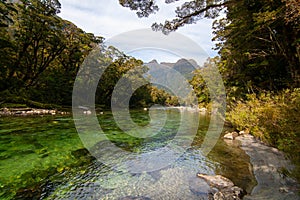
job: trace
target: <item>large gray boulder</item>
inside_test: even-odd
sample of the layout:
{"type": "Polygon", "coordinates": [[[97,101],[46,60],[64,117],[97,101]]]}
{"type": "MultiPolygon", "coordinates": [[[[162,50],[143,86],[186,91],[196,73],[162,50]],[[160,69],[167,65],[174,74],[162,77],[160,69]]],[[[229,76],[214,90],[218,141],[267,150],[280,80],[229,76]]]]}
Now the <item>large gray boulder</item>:
{"type": "Polygon", "coordinates": [[[220,175],[211,175],[201,174],[197,174],[198,177],[206,181],[208,185],[212,188],[212,192],[209,197],[209,199],[218,200],[240,200],[245,194],[244,190],[243,189],[236,186],[235,186],[233,182],[227,178],[220,175]]]}

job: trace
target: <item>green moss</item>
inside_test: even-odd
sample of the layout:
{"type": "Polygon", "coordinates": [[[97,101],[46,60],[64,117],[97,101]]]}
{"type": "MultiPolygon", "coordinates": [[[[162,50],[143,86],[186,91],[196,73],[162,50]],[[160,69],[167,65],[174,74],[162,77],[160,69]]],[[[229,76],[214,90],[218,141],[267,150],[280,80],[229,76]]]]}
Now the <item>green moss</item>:
{"type": "Polygon", "coordinates": [[[0,195],[0,199],[13,199],[18,192],[20,193],[32,190],[32,192],[36,191],[38,186],[44,184],[46,180],[47,180],[55,174],[63,174],[73,168],[91,162],[90,157],[81,155],[80,159],[72,154],[72,153],[84,148],[78,135],[70,118],[68,119],[57,121],[54,116],[46,116],[42,117],[30,117],[26,118],[10,117],[0,118],[0,157],[4,159],[0,159],[0,186],[1,190],[0,195]]]}

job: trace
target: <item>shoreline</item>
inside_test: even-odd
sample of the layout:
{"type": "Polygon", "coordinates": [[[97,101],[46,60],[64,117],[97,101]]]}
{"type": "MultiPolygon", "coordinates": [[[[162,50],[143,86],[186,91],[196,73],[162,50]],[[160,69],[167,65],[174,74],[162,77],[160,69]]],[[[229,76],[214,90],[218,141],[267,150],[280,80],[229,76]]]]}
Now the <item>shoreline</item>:
{"type": "MultiPolygon", "coordinates": [[[[10,117],[8,116],[15,117],[37,116],[48,115],[71,115],[72,113],[72,108],[58,108],[48,109],[42,108],[24,107],[13,107],[9,108],[5,107],[1,107],[3,108],[0,108],[0,117],[10,117]]],[[[182,112],[183,111],[189,111],[203,113],[207,113],[207,109],[205,108],[200,108],[186,107],[180,106],[182,107],[170,106],[166,106],[167,109],[177,109],[182,112]]],[[[88,107],[84,107],[82,106],[77,109],[81,109],[83,113],[87,115],[92,114],[92,112],[88,107]]],[[[102,110],[96,109],[96,113],[99,112],[99,114],[103,114],[104,109],[99,109],[102,110]]],[[[140,109],[145,111],[149,111],[149,108],[141,107],[137,109],[140,109]]],[[[162,108],[158,108],[156,109],[160,109],[162,108]]]]}
{"type": "Polygon", "coordinates": [[[30,116],[34,116],[51,115],[69,115],[70,113],[71,112],[63,111],[63,109],[60,110],[56,109],[49,109],[31,108],[28,107],[24,108],[7,108],[5,107],[0,109],[0,117],[4,116],[5,117],[10,117],[8,116],[15,117],[24,116],[22,117],[30,116]]]}

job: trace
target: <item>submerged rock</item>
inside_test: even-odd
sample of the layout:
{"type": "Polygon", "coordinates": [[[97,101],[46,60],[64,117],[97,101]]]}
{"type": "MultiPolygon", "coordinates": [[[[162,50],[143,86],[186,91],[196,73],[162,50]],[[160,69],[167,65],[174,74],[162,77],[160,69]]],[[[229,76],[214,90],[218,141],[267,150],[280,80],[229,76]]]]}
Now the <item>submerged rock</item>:
{"type": "Polygon", "coordinates": [[[201,178],[206,181],[208,185],[212,188],[211,192],[209,196],[209,199],[218,200],[240,200],[245,194],[244,190],[243,189],[236,186],[235,186],[233,182],[227,178],[220,175],[214,175],[216,176],[201,174],[197,174],[198,177],[201,178]]]}
{"type": "Polygon", "coordinates": [[[93,157],[89,151],[87,149],[83,148],[81,149],[79,149],[71,152],[71,155],[75,157],[76,159],[80,159],[82,161],[84,160],[89,163],[93,161],[94,159],[95,161],[95,157],[93,157]]]}
{"type": "Polygon", "coordinates": [[[192,178],[194,179],[189,180],[189,188],[191,192],[199,197],[201,198],[199,199],[207,199],[209,195],[210,194],[214,193],[212,189],[205,180],[200,180],[196,178],[192,178]]]}
{"type": "Polygon", "coordinates": [[[202,174],[197,174],[197,176],[205,180],[209,185],[218,189],[222,189],[232,187],[234,186],[233,182],[227,178],[220,175],[216,175],[214,176],[202,174]]]}

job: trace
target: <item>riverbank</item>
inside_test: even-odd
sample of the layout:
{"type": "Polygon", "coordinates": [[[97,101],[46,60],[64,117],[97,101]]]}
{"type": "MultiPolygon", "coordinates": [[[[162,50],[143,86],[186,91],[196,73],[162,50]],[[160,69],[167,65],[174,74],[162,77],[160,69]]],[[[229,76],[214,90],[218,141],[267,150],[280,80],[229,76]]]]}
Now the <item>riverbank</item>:
{"type": "Polygon", "coordinates": [[[0,116],[25,116],[42,115],[66,115],[70,114],[70,112],[54,109],[47,109],[29,108],[7,108],[5,107],[0,109],[0,116]]]}
{"type": "MultiPolygon", "coordinates": [[[[15,117],[22,116],[43,115],[70,115],[71,113],[71,108],[67,108],[63,109],[64,108],[51,109],[47,109],[28,107],[2,107],[4,108],[0,108],[0,117],[3,116],[17,116],[15,117]]],[[[184,107],[183,106],[179,107],[169,106],[171,107],[158,107],[153,109],[166,109],[164,108],[173,109],[177,109],[182,112],[183,111],[187,111],[203,113],[207,113],[207,109],[206,108],[202,108],[184,107]]],[[[89,107],[79,106],[78,109],[82,110],[82,113],[88,115],[92,113],[92,112],[89,107]]],[[[104,109],[102,108],[97,108],[96,111],[97,114],[103,114],[104,109]]],[[[144,112],[149,110],[149,108],[143,108],[144,112]]],[[[143,109],[142,108],[138,108],[141,109],[143,109]]]]}
{"type": "Polygon", "coordinates": [[[253,172],[257,181],[257,184],[254,188],[251,193],[244,197],[245,200],[253,200],[264,199],[281,200],[288,199],[295,200],[300,199],[299,192],[299,184],[293,179],[287,176],[284,172],[293,170],[293,166],[289,160],[285,156],[282,152],[275,148],[268,146],[256,139],[251,135],[247,134],[243,135],[234,138],[240,142],[240,147],[249,155],[251,163],[253,167],[253,172]]]}
{"type": "Polygon", "coordinates": [[[295,177],[300,184],[300,125],[300,89],[287,90],[289,89],[276,93],[269,92],[258,95],[254,94],[248,95],[246,100],[241,100],[234,103],[232,102],[226,114],[226,120],[230,123],[230,127],[241,132],[243,130],[257,138],[270,146],[274,147],[285,153],[294,165],[295,169],[291,172],[293,177],[295,177]]]}

